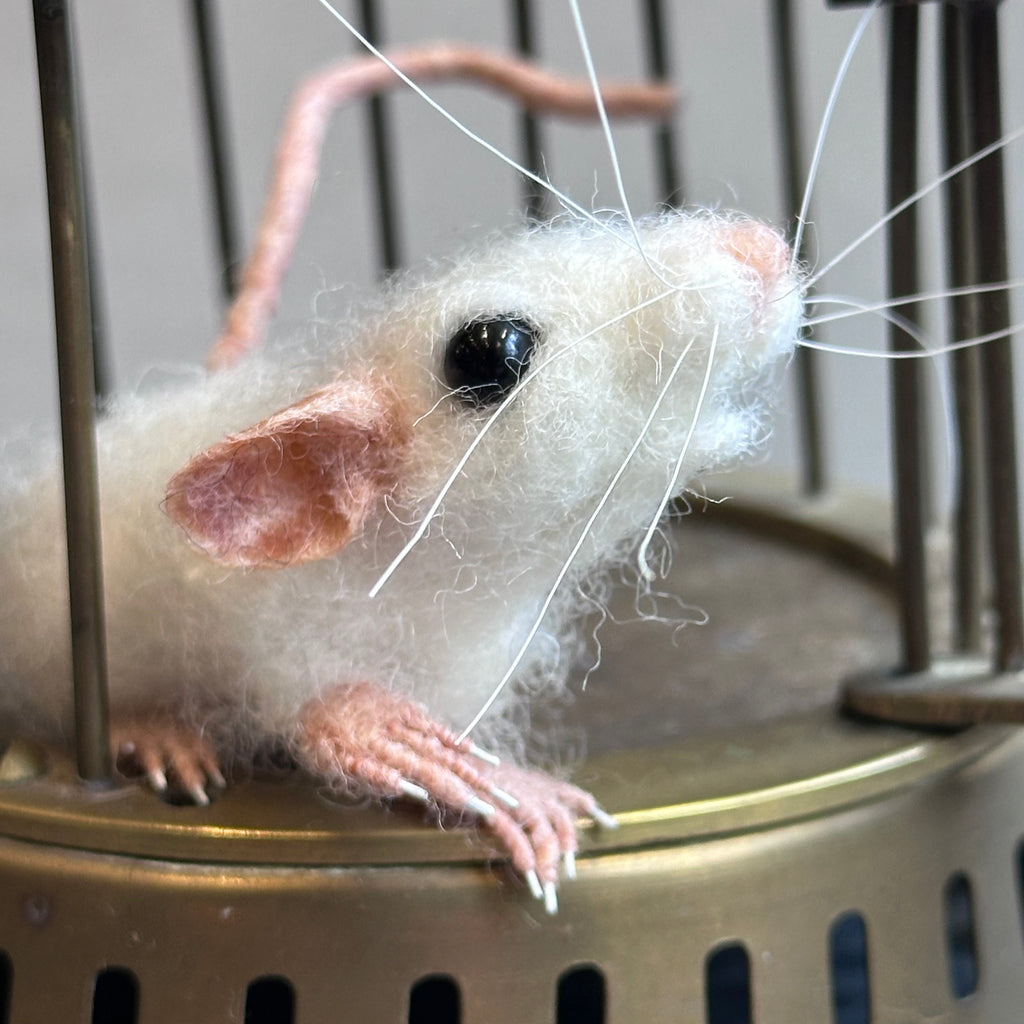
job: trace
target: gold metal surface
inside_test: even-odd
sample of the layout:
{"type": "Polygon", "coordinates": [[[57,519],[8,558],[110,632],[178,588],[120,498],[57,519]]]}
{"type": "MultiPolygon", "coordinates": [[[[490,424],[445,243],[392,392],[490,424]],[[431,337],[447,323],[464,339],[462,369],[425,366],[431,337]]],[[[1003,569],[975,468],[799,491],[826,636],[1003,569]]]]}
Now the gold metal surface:
{"type": "MultiPolygon", "coordinates": [[[[926,737],[897,728],[861,728],[824,711],[729,735],[693,740],[677,747],[621,751],[588,761],[576,775],[620,821],[620,828],[612,832],[589,830],[584,834],[583,855],[659,843],[695,840],[832,813],[964,766],[999,744],[1004,730],[974,730],[953,736],[926,737]]],[[[210,808],[171,806],[133,783],[102,793],[87,792],[73,780],[73,765],[67,757],[51,751],[49,772],[43,777],[0,787],[0,834],[16,839],[108,853],[230,864],[379,865],[483,862],[488,852],[461,830],[442,831],[424,826],[422,812],[411,807],[389,811],[334,802],[303,777],[250,781],[231,786],[210,808]]]]}
{"type": "Polygon", "coordinates": [[[562,885],[559,914],[552,918],[472,830],[437,831],[412,807],[379,808],[340,803],[298,774],[238,779],[208,808],[172,806],[132,783],[101,792],[82,788],[67,753],[13,743],[0,763],[0,946],[11,964],[9,1024],[87,1023],[98,973],[115,966],[136,979],[142,1024],[242,1022],[249,985],[263,977],[283,978],[294,994],[296,1022],[408,1021],[411,989],[423,978],[441,974],[456,987],[464,1024],[530,1024],[555,1020],[559,978],[585,964],[603,980],[605,1024],[706,1020],[706,958],[723,944],[740,943],[749,956],[754,1021],[775,1024],[834,1020],[828,930],[845,913],[861,914],[868,931],[872,1022],[1004,1020],[1024,1001],[1018,881],[1024,832],[1024,737],[1004,726],[926,732],[843,719],[834,709],[843,677],[890,663],[892,649],[887,562],[869,527],[830,526],[825,504],[790,516],[763,499],[755,508],[712,509],[719,522],[679,522],[681,551],[670,588],[709,609],[711,624],[681,634],[652,621],[608,631],[602,665],[570,711],[592,733],[592,753],[573,773],[621,820],[617,832],[584,831],[576,881],[562,885]],[[952,995],[942,893],[950,878],[962,873],[973,886],[982,986],[965,1001],[952,995]],[[771,600],[757,589],[760,568],[771,600]]]}
{"type": "MultiPolygon", "coordinates": [[[[557,978],[580,963],[594,964],[606,980],[608,1022],[703,1020],[705,957],[724,942],[742,942],[752,962],[755,1021],[788,1023],[833,1020],[827,966],[827,931],[837,916],[854,909],[869,922],[875,1021],[1006,1020],[1024,997],[1024,971],[1003,971],[995,985],[998,958],[1022,956],[1011,870],[1024,821],[1020,740],[1000,742],[970,770],[947,772],[820,814],[690,841],[649,843],[615,851],[594,849],[580,861],[578,881],[564,885],[558,917],[550,918],[509,875],[473,864],[312,867],[225,865],[95,853],[14,839],[0,839],[0,945],[14,961],[12,1024],[86,1021],[93,978],[110,964],[128,968],[138,980],[143,1021],[240,1022],[247,985],[268,974],[289,979],[302,1021],[406,1021],[409,991],[420,978],[439,973],[453,978],[462,996],[462,1020],[509,1024],[553,1020],[557,978]],[[950,995],[941,916],[942,886],[955,871],[968,871],[981,908],[979,943],[994,978],[963,1007],[950,995]]],[[[960,737],[933,741],[960,747],[960,737]]],[[[705,812],[729,814],[734,808],[720,806],[705,812]]]]}

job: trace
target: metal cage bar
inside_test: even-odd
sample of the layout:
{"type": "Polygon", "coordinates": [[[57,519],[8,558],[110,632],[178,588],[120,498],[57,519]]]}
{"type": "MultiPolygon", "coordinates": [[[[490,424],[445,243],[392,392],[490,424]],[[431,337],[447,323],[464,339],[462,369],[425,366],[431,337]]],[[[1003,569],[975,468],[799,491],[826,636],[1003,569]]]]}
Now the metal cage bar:
{"type": "MultiPolygon", "coordinates": [[[[900,613],[903,671],[918,672],[928,669],[931,655],[928,616],[924,538],[926,515],[924,469],[927,456],[922,426],[924,413],[920,367],[913,361],[893,361],[890,382],[893,431],[893,479],[900,592],[900,613]]],[[[917,189],[918,85],[918,10],[916,6],[894,6],[890,11],[889,41],[887,205],[893,210],[917,189]]],[[[912,295],[919,291],[917,209],[910,207],[889,223],[888,238],[890,296],[912,295]]],[[[900,327],[890,324],[889,343],[893,352],[914,351],[917,343],[900,327]]],[[[904,306],[904,317],[913,322],[920,320],[916,307],[904,306]]]]}
{"type": "Polygon", "coordinates": [[[77,757],[80,776],[92,782],[108,778],[110,770],[107,713],[106,653],[94,419],[92,327],[84,202],[68,3],[64,0],[33,0],[47,182],[64,468],[77,757]]]}
{"type": "Polygon", "coordinates": [[[210,0],[192,0],[192,22],[205,124],[216,231],[223,274],[222,285],[225,298],[230,300],[236,292],[241,265],[237,209],[234,192],[234,176],[228,148],[217,27],[210,0]]]}
{"type": "MultiPolygon", "coordinates": [[[[513,43],[515,51],[524,58],[533,59],[537,54],[534,6],[530,0],[512,0],[511,12],[513,43]]],[[[538,176],[543,171],[543,148],[541,128],[538,119],[532,112],[524,110],[519,115],[520,148],[522,165],[538,176]]],[[[524,206],[528,220],[542,222],[548,215],[548,192],[525,175],[522,182],[524,206]]]]}
{"type": "MultiPolygon", "coordinates": [[[[647,68],[651,77],[660,81],[670,81],[673,74],[670,57],[671,50],[668,21],[663,0],[647,0],[643,5],[645,39],[647,47],[647,68]]],[[[655,128],[654,142],[659,191],[665,203],[672,205],[678,205],[684,198],[684,187],[678,154],[678,141],[674,127],[669,119],[655,128]]]]}
{"type": "MultiPolygon", "coordinates": [[[[790,0],[772,0],[771,17],[777,99],[781,132],[780,145],[783,173],[785,209],[796,212],[801,208],[805,165],[801,144],[803,138],[798,99],[800,91],[797,75],[798,64],[795,33],[790,0]]],[[[821,391],[816,354],[809,348],[799,348],[794,359],[799,400],[799,431],[801,466],[801,485],[805,494],[812,496],[822,493],[827,485],[821,413],[821,391]]],[[[796,254],[799,260],[804,256],[802,252],[796,254]]]]}
{"type": "MultiPolygon", "coordinates": [[[[976,495],[984,493],[989,537],[987,576],[995,582],[993,656],[934,663],[928,633],[927,582],[924,552],[924,449],[920,439],[921,402],[913,364],[893,366],[895,480],[904,654],[902,675],[854,680],[845,690],[845,705],[857,713],[908,724],[964,725],[984,721],[1024,722],[1024,686],[1017,674],[1024,664],[1024,598],[1021,587],[1020,523],[1009,303],[1005,289],[994,289],[959,302],[951,314],[955,325],[971,334],[993,339],[957,361],[958,458],[961,466],[954,546],[954,649],[971,651],[985,646],[980,627],[981,517],[976,495]]],[[[1001,137],[998,1],[946,5],[940,44],[945,58],[942,91],[945,118],[944,161],[949,168],[965,154],[996,147],[959,182],[952,181],[946,191],[948,227],[947,253],[955,285],[998,283],[1007,279],[1006,212],[1001,137]]],[[[891,146],[891,206],[913,191],[916,113],[911,110],[917,77],[909,56],[916,43],[917,4],[892,6],[890,138],[904,142],[902,154],[891,146]]],[[[918,291],[909,259],[916,249],[909,209],[893,221],[890,275],[891,295],[907,295],[918,291]]],[[[908,320],[918,320],[912,304],[903,308],[908,320]]]]}
{"type": "MultiPolygon", "coordinates": [[[[402,262],[402,257],[398,219],[390,107],[383,96],[373,96],[366,101],[367,123],[373,167],[373,178],[376,183],[377,225],[380,272],[384,275],[398,268],[402,262]]],[[[362,34],[375,46],[381,46],[383,34],[376,0],[360,0],[359,7],[362,34]]]]}
{"type": "MultiPolygon", "coordinates": [[[[984,399],[982,403],[989,489],[988,502],[993,576],[996,586],[996,671],[1016,671],[1024,666],[1024,598],[1021,587],[1020,521],[1016,451],[1016,431],[1013,398],[1013,363],[1010,337],[1000,337],[982,347],[980,357],[984,399]]],[[[972,147],[977,152],[1002,136],[997,6],[989,3],[973,3],[966,7],[968,91],[972,147]]],[[[973,178],[978,271],[980,282],[1003,281],[1007,275],[1005,188],[1002,155],[998,149],[977,165],[973,178]]],[[[1007,330],[1010,323],[1009,301],[1005,289],[984,294],[978,297],[979,325],[983,335],[1007,330]]]]}
{"type": "MultiPolygon", "coordinates": [[[[982,643],[982,479],[978,365],[979,353],[972,348],[954,353],[953,359],[959,463],[954,516],[954,569],[953,648],[959,651],[980,651],[982,643]]],[[[943,116],[943,161],[945,168],[953,168],[968,156],[966,95],[964,78],[965,46],[962,12],[958,7],[947,3],[941,10],[942,51],[941,80],[943,116]]],[[[970,207],[973,167],[953,177],[945,184],[944,199],[948,230],[946,253],[951,288],[964,288],[977,279],[970,207]]],[[[977,334],[976,304],[972,295],[954,295],[949,302],[949,315],[954,337],[970,338],[977,334]]]]}

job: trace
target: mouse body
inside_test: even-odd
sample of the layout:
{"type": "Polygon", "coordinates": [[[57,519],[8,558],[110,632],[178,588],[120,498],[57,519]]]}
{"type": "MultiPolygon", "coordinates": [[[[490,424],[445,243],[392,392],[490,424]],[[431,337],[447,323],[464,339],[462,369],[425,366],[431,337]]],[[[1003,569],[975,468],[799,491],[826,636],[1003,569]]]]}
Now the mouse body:
{"type": "MultiPolygon", "coordinates": [[[[197,800],[219,779],[219,764],[272,743],[285,745],[303,767],[335,785],[384,797],[407,796],[483,820],[525,876],[548,893],[575,849],[576,816],[605,818],[588,794],[519,767],[509,708],[526,694],[563,687],[577,644],[584,581],[625,561],[663,504],[665,490],[760,449],[767,436],[772,395],[799,333],[802,285],[784,240],[770,228],[738,216],[682,210],[629,225],[619,218],[562,222],[489,238],[473,250],[394,279],[335,330],[252,354],[232,368],[110,403],[98,431],[112,730],[118,755],[132,755],[155,784],[176,773],[197,800]],[[513,676],[472,736],[507,757],[505,766],[461,736],[513,663],[513,676]],[[447,486],[424,534],[374,597],[369,593],[447,486]]],[[[61,484],[56,458],[38,454],[9,474],[0,512],[0,712],[8,729],[67,741],[73,729],[61,484]]]]}

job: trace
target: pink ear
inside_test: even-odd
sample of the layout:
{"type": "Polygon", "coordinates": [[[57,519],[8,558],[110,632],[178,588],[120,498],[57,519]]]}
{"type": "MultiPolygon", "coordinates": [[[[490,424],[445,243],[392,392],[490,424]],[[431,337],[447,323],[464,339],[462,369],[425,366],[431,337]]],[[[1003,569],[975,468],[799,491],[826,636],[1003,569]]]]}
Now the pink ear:
{"type": "Polygon", "coordinates": [[[343,381],[312,394],[241,433],[234,434],[195,457],[168,483],[165,510],[198,547],[217,562],[233,566],[264,567],[284,566],[320,558],[338,551],[357,533],[370,508],[397,483],[399,468],[410,438],[409,420],[390,386],[376,378],[357,381],[343,381]]]}

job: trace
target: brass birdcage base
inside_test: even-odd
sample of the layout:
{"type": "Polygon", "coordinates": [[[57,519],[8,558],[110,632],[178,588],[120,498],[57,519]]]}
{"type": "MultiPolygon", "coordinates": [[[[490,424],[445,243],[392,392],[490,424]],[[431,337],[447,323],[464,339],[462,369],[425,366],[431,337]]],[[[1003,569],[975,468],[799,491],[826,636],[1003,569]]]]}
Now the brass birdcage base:
{"type": "MultiPolygon", "coordinates": [[[[91,1021],[96,980],[112,968],[135,980],[139,1022],[242,1022],[249,993],[251,1020],[339,1021],[606,1022],[717,1020],[708,1009],[708,957],[728,946],[743,950],[749,979],[750,1018],[758,1022],[857,1021],[838,1016],[830,929],[852,913],[865,924],[870,1021],[1007,1020],[1024,1001],[1018,878],[1024,829],[1024,745],[1016,732],[996,726],[930,733],[844,720],[835,709],[838,686],[846,673],[891,661],[893,644],[885,559],[853,532],[823,527],[831,514],[824,506],[793,516],[716,508],[680,523],[680,550],[666,588],[708,611],[711,621],[679,633],[659,622],[623,623],[604,629],[602,663],[571,710],[565,740],[586,725],[591,752],[574,773],[622,823],[616,832],[585,831],[576,881],[564,883],[554,918],[471,832],[424,827],[421,810],[340,804],[297,775],[238,779],[210,808],[170,806],[132,784],[95,792],[82,789],[68,756],[13,743],[0,766],[0,946],[6,957],[10,1024],[91,1021]],[[951,928],[944,915],[944,894],[953,878],[966,879],[973,898],[972,930],[981,982],[966,998],[951,982],[951,928]],[[271,977],[292,995],[295,1017],[255,1013],[251,985],[271,977]],[[455,1016],[410,1001],[418,982],[441,976],[459,1008],[455,1016]],[[570,1011],[561,1004],[560,983],[582,970],[596,994],[570,1011]]],[[[630,618],[636,593],[624,591],[612,605],[617,619],[630,618]]]]}

